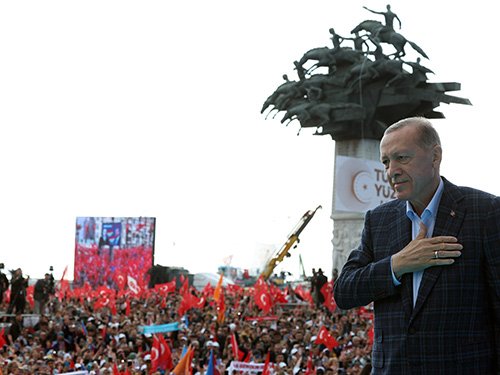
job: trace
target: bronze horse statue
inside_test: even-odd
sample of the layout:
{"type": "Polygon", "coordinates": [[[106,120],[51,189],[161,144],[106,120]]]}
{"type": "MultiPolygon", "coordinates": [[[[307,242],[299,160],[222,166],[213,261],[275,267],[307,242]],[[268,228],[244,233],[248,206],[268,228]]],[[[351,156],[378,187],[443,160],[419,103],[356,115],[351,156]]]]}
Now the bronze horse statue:
{"type": "Polygon", "coordinates": [[[317,127],[326,125],[335,119],[335,112],[338,111],[352,110],[359,114],[355,118],[362,118],[364,115],[364,111],[361,105],[354,103],[334,103],[312,102],[307,102],[298,104],[287,109],[287,111],[281,120],[281,122],[288,126],[288,124],[294,120],[298,120],[301,124],[302,127],[310,127],[312,126],[317,127]],[[315,122],[312,124],[309,122],[311,121],[315,122]]]}
{"type": "Polygon", "coordinates": [[[307,72],[309,74],[319,67],[328,67],[329,71],[329,74],[333,74],[336,70],[337,66],[343,64],[347,63],[351,64],[360,60],[362,55],[360,51],[349,49],[351,48],[336,48],[321,47],[317,48],[313,48],[304,54],[298,63],[298,65],[302,66],[309,60],[313,60],[317,62],[308,69],[307,72]]]}
{"type": "Polygon", "coordinates": [[[368,32],[379,39],[381,43],[382,42],[387,43],[393,45],[396,51],[394,54],[394,57],[400,57],[405,56],[406,52],[405,52],[404,48],[407,43],[411,45],[412,48],[424,57],[428,58],[424,51],[416,44],[408,40],[402,35],[390,28],[385,26],[381,23],[377,21],[371,20],[367,20],[362,22],[351,31],[352,34],[362,31],[362,30],[368,32]]]}

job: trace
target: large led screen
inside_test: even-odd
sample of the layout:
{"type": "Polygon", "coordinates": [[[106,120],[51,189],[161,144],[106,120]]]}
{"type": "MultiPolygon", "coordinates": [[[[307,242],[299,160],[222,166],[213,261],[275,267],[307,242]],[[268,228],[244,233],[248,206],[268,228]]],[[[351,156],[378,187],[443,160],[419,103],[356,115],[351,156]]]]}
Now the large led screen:
{"type": "Polygon", "coordinates": [[[122,289],[127,280],[131,278],[141,286],[148,284],[148,271],[153,266],[154,256],[155,218],[149,217],[77,217],[76,224],[75,256],[74,271],[74,286],[83,286],[86,282],[93,288],[103,285],[117,289],[122,289]]]}

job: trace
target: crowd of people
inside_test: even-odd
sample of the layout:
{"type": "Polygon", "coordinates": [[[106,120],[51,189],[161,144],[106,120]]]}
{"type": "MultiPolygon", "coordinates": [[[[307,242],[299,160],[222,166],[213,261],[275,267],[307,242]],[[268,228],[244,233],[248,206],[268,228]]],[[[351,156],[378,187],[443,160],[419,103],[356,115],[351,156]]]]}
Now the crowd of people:
{"type": "Polygon", "coordinates": [[[140,295],[117,293],[110,304],[95,304],[99,294],[89,293],[85,296],[51,294],[35,315],[34,306],[28,301],[22,309],[10,308],[12,301],[5,297],[0,306],[0,374],[59,374],[63,373],[116,374],[170,374],[188,348],[192,349],[191,374],[205,374],[213,352],[216,373],[227,374],[233,360],[251,363],[265,363],[267,357],[269,374],[359,374],[370,369],[371,344],[369,330],[372,324],[373,314],[370,309],[330,310],[315,300],[305,301],[289,286],[283,290],[286,300],[276,304],[267,312],[262,311],[254,300],[254,288],[240,287],[222,290],[225,306],[222,317],[219,304],[214,302],[214,288],[208,285],[203,291],[189,290],[190,294],[206,298],[205,304],[181,312],[179,308],[184,298],[178,288],[166,294],[154,289],[140,295]],[[152,359],[155,334],[148,333],[143,327],[158,327],[178,322],[178,329],[161,333],[170,349],[173,368],[164,369],[152,367],[152,359]],[[337,342],[331,347],[318,342],[318,332],[324,326],[337,342]],[[239,348],[236,357],[235,346],[239,348]]]}

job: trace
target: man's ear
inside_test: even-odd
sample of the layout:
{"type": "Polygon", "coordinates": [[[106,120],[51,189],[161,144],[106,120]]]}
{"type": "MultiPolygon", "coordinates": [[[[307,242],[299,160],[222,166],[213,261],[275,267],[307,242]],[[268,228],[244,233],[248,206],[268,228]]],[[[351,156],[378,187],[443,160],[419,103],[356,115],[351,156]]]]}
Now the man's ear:
{"type": "Polygon", "coordinates": [[[439,167],[440,164],[442,159],[442,149],[440,145],[435,145],[432,152],[433,152],[433,162],[434,166],[439,167]]]}

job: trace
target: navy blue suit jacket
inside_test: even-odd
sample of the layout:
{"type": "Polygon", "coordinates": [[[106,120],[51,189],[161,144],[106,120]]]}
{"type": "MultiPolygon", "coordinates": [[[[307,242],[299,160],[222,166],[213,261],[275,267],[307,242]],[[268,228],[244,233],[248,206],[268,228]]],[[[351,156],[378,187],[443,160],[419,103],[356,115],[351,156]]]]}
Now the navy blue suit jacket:
{"type": "Polygon", "coordinates": [[[500,198],[475,189],[455,186],[444,178],[444,189],[437,215],[433,236],[455,236],[463,246],[462,254],[453,265],[430,267],[424,271],[416,303],[413,307],[412,286],[412,274],[403,274],[401,286],[395,286],[391,276],[390,257],[401,250],[412,240],[411,222],[406,215],[406,202],[397,200],[382,205],[366,213],[361,243],[350,255],[334,287],[335,300],[340,308],[345,309],[366,305],[374,301],[375,316],[372,361],[372,374],[497,374],[499,370],[500,344],[500,198]]]}

